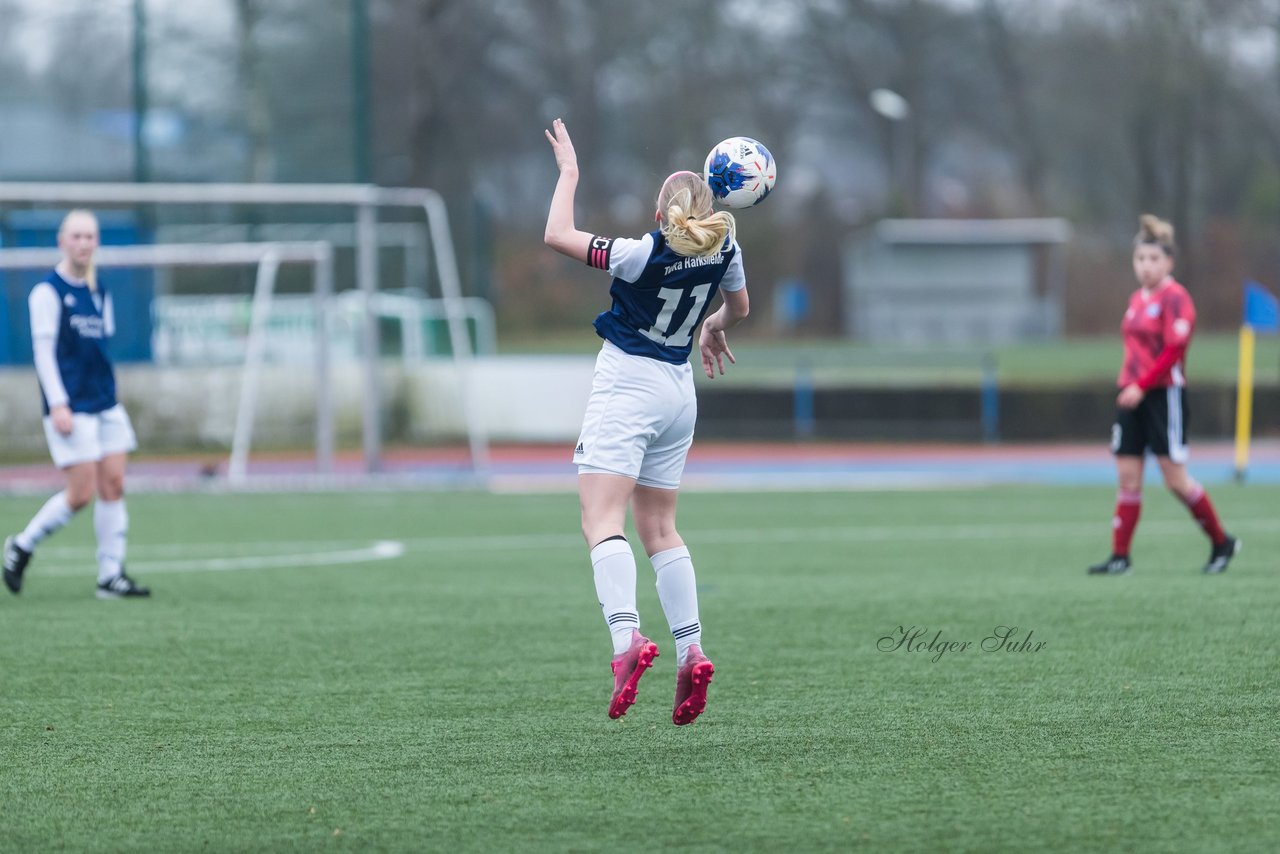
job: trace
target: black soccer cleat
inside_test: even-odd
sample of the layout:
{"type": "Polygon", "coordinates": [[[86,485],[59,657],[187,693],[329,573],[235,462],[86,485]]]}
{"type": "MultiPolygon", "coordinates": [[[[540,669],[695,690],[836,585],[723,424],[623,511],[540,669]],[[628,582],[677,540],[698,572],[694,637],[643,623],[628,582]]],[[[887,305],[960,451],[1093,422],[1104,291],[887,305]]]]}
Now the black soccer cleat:
{"type": "Polygon", "coordinates": [[[33,554],[19,546],[11,535],[5,539],[3,546],[3,578],[5,586],[15,595],[19,593],[22,585],[23,573],[33,554]]]}
{"type": "Polygon", "coordinates": [[[138,598],[151,596],[149,588],[140,586],[124,572],[123,567],[120,575],[106,582],[102,582],[97,585],[96,597],[101,599],[138,598]]]}
{"type": "Polygon", "coordinates": [[[1226,571],[1231,560],[1240,550],[1242,546],[1241,541],[1228,535],[1221,545],[1213,545],[1208,562],[1203,568],[1203,572],[1207,574],[1218,574],[1226,571]]]}
{"type": "Polygon", "coordinates": [[[1088,574],[1109,575],[1118,575],[1127,574],[1131,568],[1131,561],[1127,555],[1119,555],[1113,554],[1103,562],[1088,567],[1088,574]]]}

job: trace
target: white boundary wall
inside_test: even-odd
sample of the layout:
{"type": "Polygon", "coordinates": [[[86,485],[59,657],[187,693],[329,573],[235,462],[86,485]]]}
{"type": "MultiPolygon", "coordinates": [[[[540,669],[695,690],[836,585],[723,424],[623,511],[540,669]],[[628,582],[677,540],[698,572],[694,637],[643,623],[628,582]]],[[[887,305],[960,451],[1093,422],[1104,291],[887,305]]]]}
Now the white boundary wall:
{"type": "MultiPolygon", "coordinates": [[[[497,356],[475,358],[472,372],[477,415],[493,440],[505,442],[564,442],[567,466],[591,388],[594,356],[497,356]]],[[[118,391],[132,418],[142,447],[150,451],[202,448],[221,459],[232,441],[243,372],[241,366],[161,368],[143,365],[117,365],[118,391]]],[[[467,435],[457,371],[444,359],[409,365],[402,362],[382,362],[379,380],[385,394],[381,418],[389,420],[394,412],[407,421],[404,439],[415,442],[460,441],[467,435]]],[[[309,447],[313,439],[316,398],[315,374],[287,365],[263,365],[257,381],[259,398],[272,402],[258,409],[253,438],[257,447],[309,447]]],[[[48,459],[42,429],[39,391],[33,368],[0,370],[0,442],[10,455],[38,461],[48,459]]],[[[363,424],[359,402],[364,381],[363,366],[353,363],[331,365],[329,391],[334,404],[334,430],[340,446],[358,442],[363,424]]]]}

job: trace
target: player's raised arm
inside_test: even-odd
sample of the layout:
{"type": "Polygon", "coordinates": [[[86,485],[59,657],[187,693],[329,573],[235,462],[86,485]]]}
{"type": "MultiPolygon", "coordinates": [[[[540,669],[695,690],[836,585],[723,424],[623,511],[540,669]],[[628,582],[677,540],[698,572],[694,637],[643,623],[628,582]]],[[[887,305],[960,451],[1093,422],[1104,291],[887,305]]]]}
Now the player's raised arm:
{"type": "Polygon", "coordinates": [[[556,251],[581,262],[586,262],[592,235],[576,229],[573,208],[578,176],[578,167],[575,149],[562,119],[557,118],[553,123],[553,130],[543,132],[551,144],[559,171],[559,177],[552,199],[544,235],[544,242],[556,251]]]}

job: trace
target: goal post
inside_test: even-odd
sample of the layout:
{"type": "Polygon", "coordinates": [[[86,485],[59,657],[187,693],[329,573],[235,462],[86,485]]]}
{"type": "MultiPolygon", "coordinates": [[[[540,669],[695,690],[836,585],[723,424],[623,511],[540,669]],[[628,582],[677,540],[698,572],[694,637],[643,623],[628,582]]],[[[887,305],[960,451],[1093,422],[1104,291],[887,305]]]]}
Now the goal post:
{"type": "Polygon", "coordinates": [[[446,312],[452,356],[458,374],[462,408],[474,478],[481,485],[487,484],[489,471],[487,434],[479,412],[472,383],[473,354],[466,323],[461,284],[446,208],[441,194],[427,188],[387,188],[362,184],[265,184],[133,183],[36,183],[0,182],[0,203],[108,206],[151,205],[339,206],[351,210],[356,230],[356,285],[365,297],[362,416],[363,455],[366,472],[373,473],[381,470],[381,398],[377,323],[373,303],[379,290],[377,223],[380,209],[419,209],[426,220],[446,312]]]}
{"type": "MultiPolygon", "coordinates": [[[[331,244],[322,242],[206,244],[167,244],[100,247],[95,256],[95,264],[101,268],[154,267],[219,267],[253,265],[257,268],[241,387],[232,437],[228,476],[231,483],[242,484],[247,477],[247,464],[256,409],[258,379],[276,275],[282,263],[306,263],[312,267],[313,296],[315,303],[315,455],[317,471],[325,475],[333,471],[335,448],[334,407],[331,388],[329,333],[334,285],[334,253],[331,244]]],[[[57,250],[45,248],[0,249],[0,271],[41,269],[54,267],[62,257],[57,250]]]]}

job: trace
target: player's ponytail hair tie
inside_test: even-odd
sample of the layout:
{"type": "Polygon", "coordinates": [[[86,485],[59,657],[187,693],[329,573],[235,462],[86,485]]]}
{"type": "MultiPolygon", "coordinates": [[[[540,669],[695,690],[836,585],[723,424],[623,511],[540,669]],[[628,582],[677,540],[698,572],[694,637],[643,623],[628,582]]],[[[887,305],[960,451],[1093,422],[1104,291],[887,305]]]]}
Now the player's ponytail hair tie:
{"type": "Polygon", "coordinates": [[[710,256],[722,251],[732,239],[736,229],[734,218],[727,211],[712,211],[712,192],[702,177],[692,172],[683,171],[672,174],[664,183],[658,197],[658,209],[661,231],[669,246],[682,256],[710,256]]]}
{"type": "Polygon", "coordinates": [[[1174,258],[1176,246],[1174,238],[1174,229],[1171,223],[1150,214],[1143,214],[1140,218],[1140,229],[1134,240],[1135,245],[1156,245],[1170,258],[1174,258]]]}

